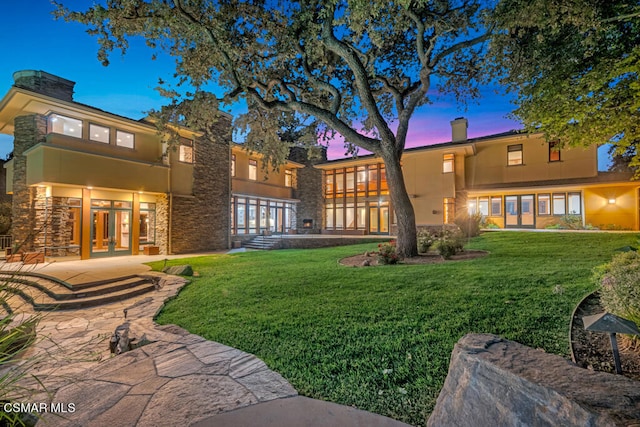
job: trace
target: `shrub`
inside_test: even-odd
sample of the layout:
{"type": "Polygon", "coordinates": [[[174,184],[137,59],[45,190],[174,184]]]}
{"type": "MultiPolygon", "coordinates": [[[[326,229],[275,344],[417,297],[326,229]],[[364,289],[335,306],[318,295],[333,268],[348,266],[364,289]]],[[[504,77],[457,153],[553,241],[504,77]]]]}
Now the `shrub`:
{"type": "Polygon", "coordinates": [[[438,240],[437,244],[437,248],[438,252],[443,258],[448,259],[452,256],[462,251],[464,246],[465,237],[461,231],[455,231],[445,230],[441,236],[438,240]]]}
{"type": "MultiPolygon", "coordinates": [[[[600,287],[601,302],[606,311],[634,322],[640,326],[640,253],[633,251],[627,251],[615,255],[610,263],[604,265],[596,268],[594,276],[600,287]]],[[[638,337],[634,340],[638,343],[638,337]]]]}
{"type": "Polygon", "coordinates": [[[378,263],[388,265],[391,264],[396,264],[400,259],[397,253],[395,241],[391,241],[391,242],[379,244],[378,246],[379,250],[378,255],[378,263]]]}
{"type": "Polygon", "coordinates": [[[455,223],[459,228],[465,237],[469,238],[478,236],[480,233],[481,226],[483,219],[483,217],[481,213],[478,212],[474,214],[468,214],[459,216],[455,219],[455,223]]]}
{"type": "Polygon", "coordinates": [[[436,238],[429,230],[425,229],[420,229],[417,234],[418,248],[419,253],[427,253],[432,245],[435,243],[436,238]]]}

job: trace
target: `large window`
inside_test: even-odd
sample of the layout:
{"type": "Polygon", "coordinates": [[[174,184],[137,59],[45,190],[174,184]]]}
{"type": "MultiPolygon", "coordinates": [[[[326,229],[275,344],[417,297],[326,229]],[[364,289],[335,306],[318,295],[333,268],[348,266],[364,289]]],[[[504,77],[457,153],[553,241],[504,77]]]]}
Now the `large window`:
{"type": "Polygon", "coordinates": [[[82,138],[82,121],[80,120],[64,116],[57,114],[51,114],[48,118],[48,133],[55,133],[74,137],[78,138],[82,138]]]}
{"type": "Polygon", "coordinates": [[[253,159],[249,159],[248,170],[248,176],[250,180],[257,180],[257,160],[253,159]]]}
{"type": "Polygon", "coordinates": [[[325,171],[324,180],[324,193],[326,199],[337,198],[356,198],[369,197],[388,194],[388,185],[384,165],[378,164],[338,169],[325,171]]]}
{"type": "Polygon", "coordinates": [[[517,144],[515,145],[509,145],[507,148],[508,164],[509,166],[518,165],[523,165],[523,151],[522,144],[517,144]]]}
{"type": "Polygon", "coordinates": [[[135,138],[134,134],[127,132],[119,130],[116,130],[116,145],[121,147],[130,148],[134,148],[134,142],[135,138]]]}
{"type": "Polygon", "coordinates": [[[444,154],[443,157],[443,173],[450,173],[454,172],[454,154],[444,154]]]}
{"type": "Polygon", "coordinates": [[[110,142],[110,128],[98,125],[91,123],[89,126],[89,139],[93,141],[109,144],[110,142]]]}

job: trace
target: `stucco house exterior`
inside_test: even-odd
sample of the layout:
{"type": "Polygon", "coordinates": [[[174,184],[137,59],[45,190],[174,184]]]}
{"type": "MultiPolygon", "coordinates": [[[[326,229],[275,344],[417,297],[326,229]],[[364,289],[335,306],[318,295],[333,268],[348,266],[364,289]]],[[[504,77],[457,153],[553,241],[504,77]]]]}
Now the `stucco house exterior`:
{"type": "MultiPolygon", "coordinates": [[[[221,113],[210,141],[195,129],[178,128],[179,144],[171,146],[149,119],[133,120],[73,100],[74,82],[42,71],[16,71],[13,85],[0,101],[0,133],[14,135],[13,159],[5,163],[7,191],[13,198],[13,240],[24,251],[36,251],[50,257],[90,258],[145,253],[173,254],[225,249],[263,234],[394,234],[395,220],[382,160],[371,155],[348,159],[310,161],[302,148],[292,147],[289,160],[276,171],[264,167],[262,156],[231,142],[231,116],[221,113]]],[[[460,213],[479,212],[490,222],[501,228],[544,228],[570,213],[584,223],[604,228],[639,229],[639,182],[629,180],[631,175],[598,172],[596,147],[557,150],[539,135],[527,135],[517,131],[471,139],[467,138],[467,119],[452,120],[452,141],[406,150],[402,159],[405,182],[415,209],[418,226],[439,226],[453,222],[460,213]]]]}
{"type": "MultiPolygon", "coordinates": [[[[564,215],[572,215],[585,225],[589,224],[600,228],[638,230],[640,221],[638,199],[640,182],[631,180],[632,173],[598,172],[597,147],[558,149],[539,134],[532,135],[515,131],[471,139],[467,138],[468,121],[462,117],[451,122],[452,141],[405,150],[402,160],[405,183],[415,211],[417,226],[437,226],[454,222],[457,214],[480,212],[487,221],[501,228],[542,228],[559,222],[564,215]]],[[[330,161],[316,166],[324,172],[324,232],[346,234],[393,234],[395,222],[382,160],[370,155],[356,158],[330,161]]]]}

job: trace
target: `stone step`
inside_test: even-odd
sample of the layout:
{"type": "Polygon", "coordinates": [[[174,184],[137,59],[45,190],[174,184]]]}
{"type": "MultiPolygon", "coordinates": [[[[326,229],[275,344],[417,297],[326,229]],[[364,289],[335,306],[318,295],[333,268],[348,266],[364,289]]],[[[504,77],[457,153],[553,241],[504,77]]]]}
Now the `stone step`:
{"type": "Polygon", "coordinates": [[[58,279],[41,275],[26,274],[0,274],[0,280],[4,279],[8,282],[10,291],[29,303],[37,310],[65,310],[91,307],[131,298],[156,289],[152,278],[136,276],[135,275],[74,285],[70,285],[58,279]]]}
{"type": "Polygon", "coordinates": [[[33,307],[37,311],[43,311],[81,309],[107,304],[132,298],[155,290],[155,285],[152,283],[144,283],[137,286],[118,291],[91,297],[83,297],[70,300],[55,300],[44,296],[39,299],[32,302],[33,307]]]}

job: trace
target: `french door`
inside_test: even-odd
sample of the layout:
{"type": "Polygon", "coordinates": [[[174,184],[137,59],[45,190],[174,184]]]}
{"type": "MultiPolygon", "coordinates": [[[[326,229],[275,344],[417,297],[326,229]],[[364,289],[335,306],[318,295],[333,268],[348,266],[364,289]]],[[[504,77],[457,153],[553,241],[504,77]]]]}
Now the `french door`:
{"type": "Polygon", "coordinates": [[[505,196],[505,226],[508,228],[535,228],[535,210],[534,195],[514,195],[512,196],[505,196]]]}
{"type": "Polygon", "coordinates": [[[130,202],[125,202],[101,200],[92,200],[91,217],[92,221],[91,232],[91,257],[113,256],[120,255],[131,255],[131,235],[130,230],[131,224],[131,206],[130,202]]]}

